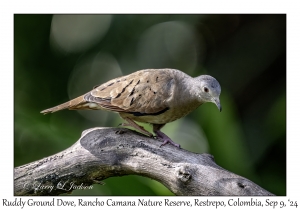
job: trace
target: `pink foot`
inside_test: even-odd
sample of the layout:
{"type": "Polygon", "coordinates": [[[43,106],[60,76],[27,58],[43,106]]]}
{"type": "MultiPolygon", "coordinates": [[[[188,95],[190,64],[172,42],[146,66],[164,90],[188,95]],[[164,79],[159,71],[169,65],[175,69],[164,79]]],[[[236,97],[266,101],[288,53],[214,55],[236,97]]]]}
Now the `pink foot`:
{"type": "Polygon", "coordinates": [[[159,130],[155,131],[156,135],[161,138],[163,142],[160,146],[160,147],[165,145],[169,143],[170,144],[176,147],[180,148],[182,147],[178,144],[177,144],[171,140],[168,136],[159,130]]]}

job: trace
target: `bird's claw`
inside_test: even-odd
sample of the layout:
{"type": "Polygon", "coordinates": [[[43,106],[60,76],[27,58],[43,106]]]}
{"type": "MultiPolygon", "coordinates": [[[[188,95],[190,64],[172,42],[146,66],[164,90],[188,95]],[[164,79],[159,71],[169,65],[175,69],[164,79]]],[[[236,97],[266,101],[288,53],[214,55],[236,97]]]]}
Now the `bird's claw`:
{"type": "Polygon", "coordinates": [[[159,130],[154,132],[157,134],[156,138],[164,142],[159,146],[161,147],[169,143],[170,144],[178,148],[181,148],[180,144],[177,144],[171,140],[168,136],[159,130]]]}
{"type": "Polygon", "coordinates": [[[160,146],[161,147],[169,143],[170,144],[180,149],[181,149],[181,148],[180,144],[177,144],[171,140],[167,139],[166,138],[160,146]]]}

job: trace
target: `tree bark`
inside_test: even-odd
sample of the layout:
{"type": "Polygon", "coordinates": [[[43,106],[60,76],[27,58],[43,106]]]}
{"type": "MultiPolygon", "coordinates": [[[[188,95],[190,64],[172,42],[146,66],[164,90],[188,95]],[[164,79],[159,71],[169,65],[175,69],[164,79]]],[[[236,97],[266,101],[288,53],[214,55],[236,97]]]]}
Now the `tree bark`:
{"type": "Polygon", "coordinates": [[[133,174],[148,177],[156,180],[164,185],[176,195],[226,195],[224,196],[236,195],[243,196],[274,195],[259,186],[245,178],[237,175],[222,168],[215,163],[212,155],[208,154],[196,154],[170,145],[160,146],[161,142],[125,128],[94,128],[85,131],[77,142],[65,150],[56,154],[16,168],[14,170],[14,193],[16,196],[25,195],[57,195],[71,191],[77,188],[82,189],[93,184],[101,184],[101,181],[107,178],[115,176],[120,176],[133,174]]]}

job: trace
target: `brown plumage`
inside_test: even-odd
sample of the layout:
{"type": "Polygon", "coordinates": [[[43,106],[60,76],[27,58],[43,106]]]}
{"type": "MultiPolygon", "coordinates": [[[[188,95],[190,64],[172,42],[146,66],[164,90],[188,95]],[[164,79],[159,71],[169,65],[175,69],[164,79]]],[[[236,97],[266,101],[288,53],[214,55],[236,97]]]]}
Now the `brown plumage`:
{"type": "Polygon", "coordinates": [[[136,124],[134,121],[144,122],[152,124],[155,133],[164,140],[163,144],[170,143],[180,147],[159,130],[167,123],[173,121],[184,116],[205,102],[213,102],[221,109],[219,98],[221,89],[219,84],[212,76],[204,75],[199,77],[193,78],[178,70],[172,69],[147,69],[138,71],[128,75],[113,79],[101,85],[95,87],[89,92],[70,101],[46,110],[42,111],[43,114],[52,113],[63,109],[78,110],[84,109],[93,110],[102,109],[119,113],[121,117],[128,122],[122,125],[132,126],[146,134],[152,136],[152,134],[136,124]],[[203,88],[209,88],[208,92],[203,88]]]}

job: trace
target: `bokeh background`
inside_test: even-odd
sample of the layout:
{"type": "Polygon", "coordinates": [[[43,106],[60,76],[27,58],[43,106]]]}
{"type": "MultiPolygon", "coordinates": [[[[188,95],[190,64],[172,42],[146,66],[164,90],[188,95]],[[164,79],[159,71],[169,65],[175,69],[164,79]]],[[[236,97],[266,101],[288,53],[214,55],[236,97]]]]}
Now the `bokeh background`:
{"type": "MultiPolygon", "coordinates": [[[[277,14],[167,15],[31,15],[16,14],[14,18],[14,167],[19,166],[59,152],[67,148],[79,139],[82,131],[88,128],[102,126],[116,127],[122,121],[117,114],[103,111],[63,111],[43,116],[40,111],[67,101],[89,91],[92,87],[115,77],[128,74],[137,70],[149,68],[172,68],[179,69],[192,76],[203,74],[210,74],[220,82],[222,88],[221,99],[223,110],[221,114],[213,103],[205,104],[184,118],[168,124],[162,130],[186,150],[201,153],[209,153],[213,155],[217,164],[224,168],[249,179],[276,195],[286,195],[286,14],[277,14]]],[[[93,190],[75,190],[71,195],[173,195],[170,191],[161,184],[151,179],[139,176],[125,176],[106,179],[103,185],[94,185],[93,190]]]]}

